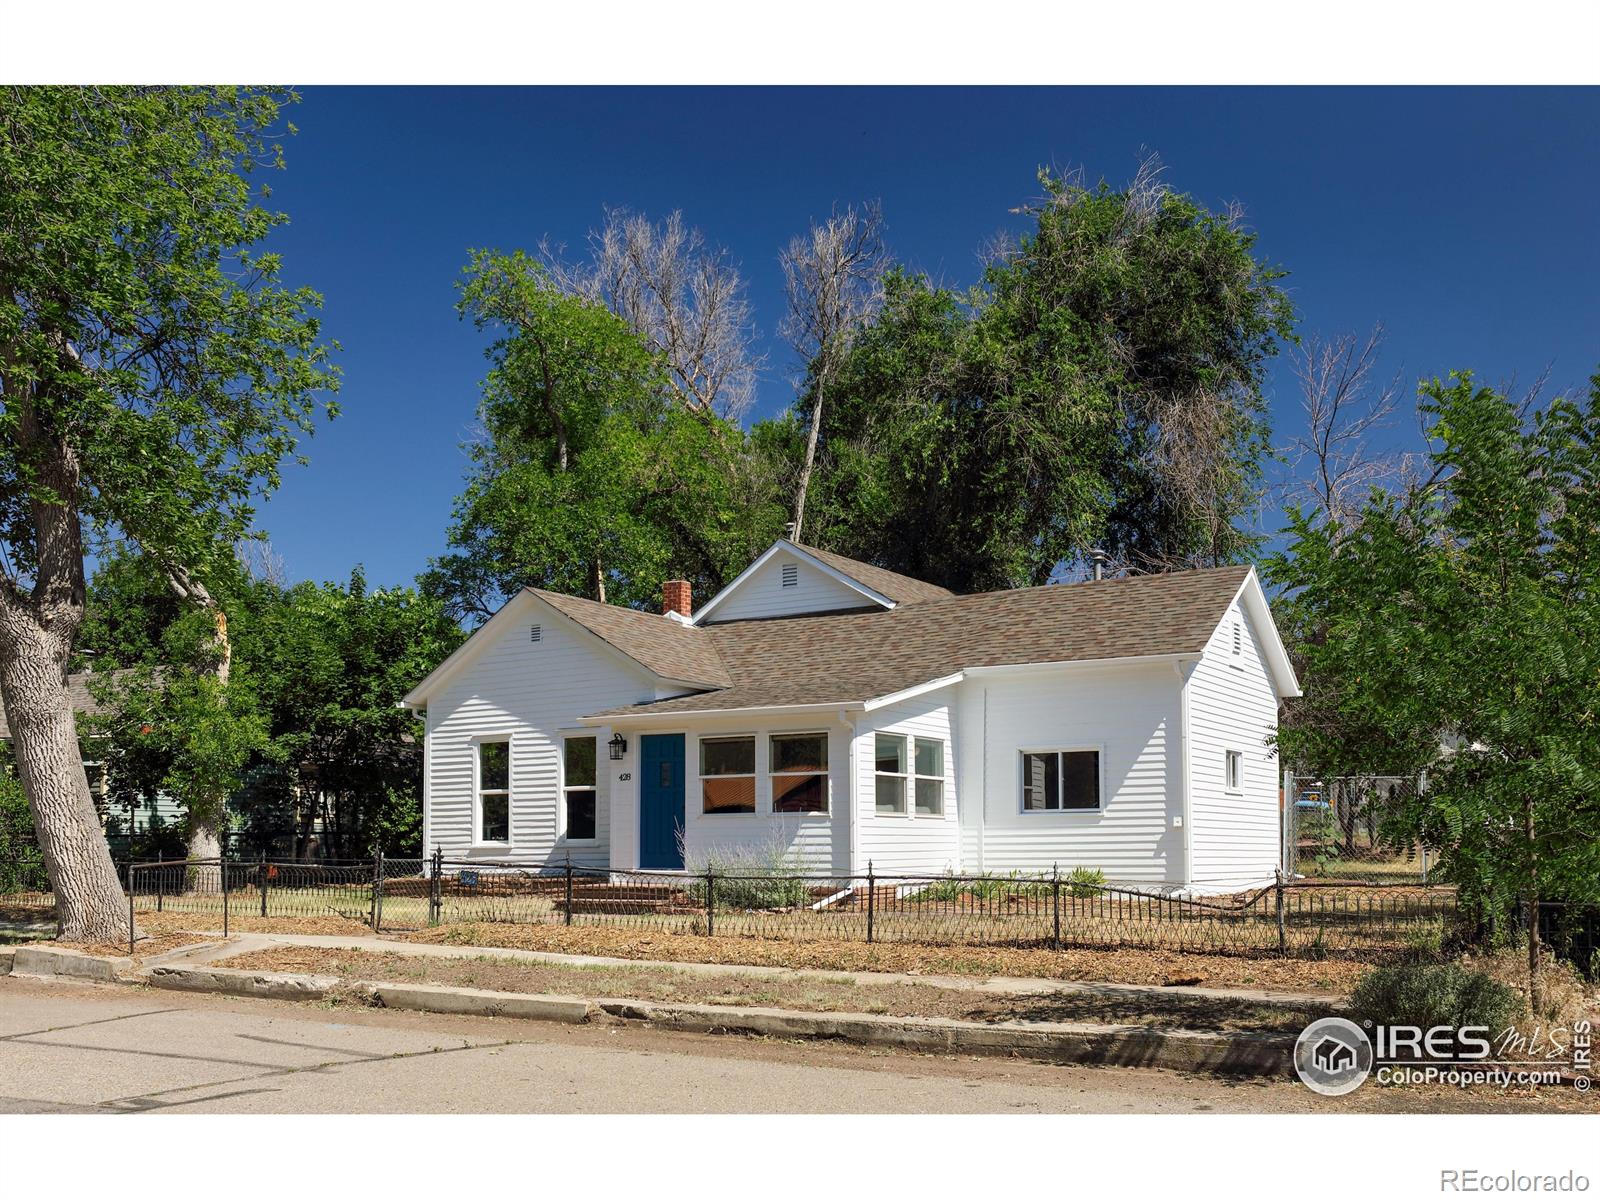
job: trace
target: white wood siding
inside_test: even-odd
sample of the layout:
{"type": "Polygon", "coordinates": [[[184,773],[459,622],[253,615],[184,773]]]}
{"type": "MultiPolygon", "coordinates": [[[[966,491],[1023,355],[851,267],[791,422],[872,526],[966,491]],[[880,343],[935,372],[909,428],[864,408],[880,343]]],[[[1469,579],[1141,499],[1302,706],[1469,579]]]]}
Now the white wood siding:
{"type": "Polygon", "coordinates": [[[1039,669],[1013,675],[970,678],[959,685],[957,725],[962,747],[959,776],[970,819],[963,829],[967,871],[1048,873],[1057,864],[1064,873],[1078,866],[1102,870],[1109,881],[1143,885],[1180,883],[1183,869],[1183,830],[1173,825],[1181,814],[1180,679],[1171,664],[1140,664],[1106,668],[1039,669]],[[1095,812],[1023,812],[1021,808],[1021,752],[1026,749],[1100,747],[1102,760],[1102,810],[1095,812]]]}
{"type": "MultiPolygon", "coordinates": [[[[938,874],[958,872],[962,863],[956,765],[957,756],[950,705],[955,693],[955,685],[862,715],[857,721],[856,762],[856,812],[859,825],[856,874],[864,873],[870,859],[876,874],[938,874]],[[943,816],[916,815],[912,782],[907,780],[905,815],[880,814],[876,811],[875,736],[880,732],[935,739],[944,744],[945,799],[943,816]]],[[[908,770],[912,764],[914,745],[907,741],[908,770]]]]}
{"type": "Polygon", "coordinates": [[[708,615],[708,623],[749,619],[783,617],[875,606],[870,598],[794,555],[779,552],[752,573],[708,615]],[[782,587],[782,568],[786,564],[796,568],[794,586],[782,587]]]}
{"type": "MultiPolygon", "coordinates": [[[[509,622],[428,706],[424,811],[424,853],[441,846],[447,858],[502,859],[564,861],[569,850],[574,864],[605,867],[610,861],[611,798],[619,772],[631,771],[631,762],[610,762],[607,756],[608,729],[578,730],[575,718],[600,709],[653,698],[653,687],[642,671],[629,668],[598,641],[543,606],[526,600],[527,618],[509,622]],[[499,734],[510,736],[510,846],[474,847],[474,766],[477,740],[499,734]],[[558,831],[563,735],[569,732],[597,737],[596,840],[566,843],[558,831]],[[529,626],[541,625],[541,641],[530,642],[529,626]]],[[[637,749],[630,743],[630,761],[637,749]]]]}
{"type": "Polygon", "coordinates": [[[1193,888],[1201,892],[1229,891],[1271,881],[1279,858],[1279,776],[1276,753],[1267,740],[1277,729],[1278,701],[1263,659],[1258,632],[1237,601],[1227,612],[1188,681],[1193,888]],[[1225,754],[1229,749],[1242,752],[1242,789],[1235,794],[1224,787],[1225,754]],[[1241,653],[1236,657],[1231,653],[1236,625],[1241,653]]]}

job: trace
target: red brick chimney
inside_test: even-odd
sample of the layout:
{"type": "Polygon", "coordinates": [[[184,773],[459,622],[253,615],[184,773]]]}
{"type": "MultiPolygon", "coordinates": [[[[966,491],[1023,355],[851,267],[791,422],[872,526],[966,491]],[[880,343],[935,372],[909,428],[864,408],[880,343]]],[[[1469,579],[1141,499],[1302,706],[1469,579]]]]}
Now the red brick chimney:
{"type": "Polygon", "coordinates": [[[687,580],[675,579],[663,583],[663,614],[677,613],[685,617],[691,616],[691,586],[687,580]]]}

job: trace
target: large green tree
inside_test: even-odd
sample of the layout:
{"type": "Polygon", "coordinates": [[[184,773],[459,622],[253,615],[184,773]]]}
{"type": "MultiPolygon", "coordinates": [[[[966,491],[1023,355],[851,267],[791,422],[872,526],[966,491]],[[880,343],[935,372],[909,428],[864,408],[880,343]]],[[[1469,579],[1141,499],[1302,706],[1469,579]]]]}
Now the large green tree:
{"type": "Polygon", "coordinates": [[[313,426],[320,398],[336,382],[315,314],[317,295],[279,283],[279,258],[259,247],[284,216],[263,205],[252,173],[279,165],[285,92],[230,88],[7,88],[0,92],[0,540],[0,689],[14,733],[19,777],[29,799],[64,938],[99,941],[126,932],[121,890],[89,796],[63,677],[84,612],[86,540],[114,534],[138,544],[165,569],[204,581],[252,521],[252,500],[277,486],[282,461],[313,426]]]}
{"type": "MultiPolygon", "coordinates": [[[[1046,173],[1030,233],[998,254],[978,286],[963,294],[900,271],[889,276],[879,314],[854,338],[823,415],[808,526],[817,542],[963,591],[1041,583],[1097,543],[1129,570],[1235,562],[1255,545],[1243,523],[1259,493],[1266,429],[1262,388],[1266,363],[1292,333],[1292,313],[1277,270],[1258,260],[1254,240],[1232,213],[1217,214],[1162,185],[1151,167],[1126,188],[1088,187],[1046,173]]],[[[814,410],[804,397],[796,409],[802,429],[814,410]]]]}
{"type": "Polygon", "coordinates": [[[493,336],[479,413],[483,436],[469,448],[473,464],[450,531],[451,552],[437,560],[424,580],[431,593],[448,598],[454,611],[473,620],[488,616],[520,587],[530,585],[634,605],[655,604],[662,579],[683,574],[700,589],[718,589],[781,525],[783,511],[738,426],[705,407],[690,408],[670,384],[665,362],[633,328],[599,302],[564,290],[541,262],[524,253],[475,252],[461,282],[460,312],[493,336]]]}
{"type": "Polygon", "coordinates": [[[1423,386],[1421,407],[1432,448],[1428,476],[1399,495],[1375,492],[1353,522],[1341,526],[1314,512],[1291,512],[1292,545],[1271,566],[1298,624],[1317,633],[1300,647],[1325,720],[1287,725],[1281,739],[1288,757],[1341,765],[1352,730],[1403,756],[1434,755],[1428,788],[1389,816],[1390,835],[1441,848],[1440,875],[1458,884],[1465,900],[1493,913],[1523,901],[1532,977],[1540,949],[1533,923],[1539,901],[1600,902],[1600,499],[1600,376],[1584,401],[1559,398],[1529,418],[1502,394],[1458,375],[1423,386]]]}

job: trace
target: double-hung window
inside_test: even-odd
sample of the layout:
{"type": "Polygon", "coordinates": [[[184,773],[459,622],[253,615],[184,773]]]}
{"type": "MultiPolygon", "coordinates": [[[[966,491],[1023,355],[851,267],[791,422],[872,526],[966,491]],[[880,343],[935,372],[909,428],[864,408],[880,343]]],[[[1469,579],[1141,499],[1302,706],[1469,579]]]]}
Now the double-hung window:
{"type": "Polygon", "coordinates": [[[875,735],[875,810],[881,814],[905,814],[907,782],[906,739],[902,735],[879,733],[875,735]]]}
{"type": "Polygon", "coordinates": [[[828,739],[825,733],[771,735],[769,741],[772,811],[776,813],[825,813],[828,809],[828,739]]]}
{"type": "Polygon", "coordinates": [[[944,761],[945,743],[939,740],[917,737],[913,739],[914,793],[915,814],[919,816],[942,816],[944,811],[944,792],[945,780],[944,761]]]}
{"type": "Polygon", "coordinates": [[[1100,767],[1100,751],[1096,749],[1027,751],[1021,753],[1021,807],[1023,812],[1090,811],[1101,808],[1100,767]]]}
{"type": "Polygon", "coordinates": [[[510,843],[509,787],[510,773],[509,739],[477,742],[476,755],[478,843],[510,843]]]}
{"type": "Polygon", "coordinates": [[[596,836],[597,766],[597,739],[593,736],[572,736],[564,739],[562,788],[566,838],[570,840],[593,840],[596,836]]]}
{"type": "Polygon", "coordinates": [[[700,767],[703,812],[707,814],[755,813],[755,738],[751,736],[703,738],[699,741],[700,767]]]}

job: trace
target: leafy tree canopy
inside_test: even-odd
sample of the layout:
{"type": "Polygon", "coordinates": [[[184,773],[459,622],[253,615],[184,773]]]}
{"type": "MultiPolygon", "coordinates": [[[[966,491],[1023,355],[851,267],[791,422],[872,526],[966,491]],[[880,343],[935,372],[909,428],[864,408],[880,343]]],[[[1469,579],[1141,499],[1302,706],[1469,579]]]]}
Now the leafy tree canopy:
{"type": "Polygon", "coordinates": [[[1400,763],[1430,766],[1428,789],[1390,817],[1390,836],[1440,847],[1442,875],[1460,884],[1465,895],[1495,909],[1527,896],[1593,903],[1600,895],[1600,549],[1600,375],[1584,401],[1559,398],[1529,418],[1504,396],[1460,374],[1422,388],[1422,408],[1432,446],[1430,475],[1398,497],[1375,492],[1354,523],[1345,528],[1314,513],[1291,512],[1293,545],[1270,564],[1272,577],[1291,592],[1279,609],[1301,632],[1305,675],[1319,719],[1286,724],[1280,738],[1285,759],[1338,769],[1360,768],[1365,753],[1393,754],[1400,763]]]}
{"type": "Polygon", "coordinates": [[[494,334],[479,412],[484,436],[470,448],[473,464],[450,534],[452,552],[436,561],[423,581],[430,593],[447,598],[454,612],[481,620],[522,587],[530,585],[641,606],[656,604],[662,579],[683,574],[700,589],[719,589],[781,525],[781,502],[756,468],[739,426],[706,411],[690,411],[669,384],[663,361],[640,336],[600,303],[562,290],[539,261],[524,254],[477,251],[461,282],[460,313],[494,334]]]}
{"type": "Polygon", "coordinates": [[[817,490],[808,527],[820,544],[964,591],[1041,584],[1096,542],[1134,571],[1236,561],[1255,545],[1240,523],[1258,496],[1266,430],[1262,385],[1266,363],[1292,331],[1292,312],[1276,270],[1257,261],[1253,238],[1230,213],[1219,215],[1163,187],[1146,171],[1126,190],[1084,186],[1047,174],[1032,233],[999,255],[973,290],[961,294],[900,270],[888,276],[884,306],[855,342],[823,421],[817,490]]]}

